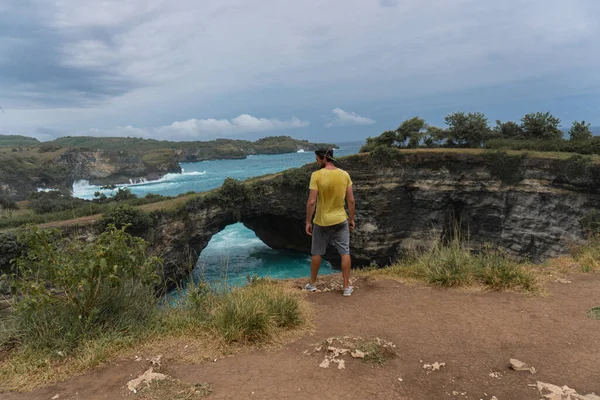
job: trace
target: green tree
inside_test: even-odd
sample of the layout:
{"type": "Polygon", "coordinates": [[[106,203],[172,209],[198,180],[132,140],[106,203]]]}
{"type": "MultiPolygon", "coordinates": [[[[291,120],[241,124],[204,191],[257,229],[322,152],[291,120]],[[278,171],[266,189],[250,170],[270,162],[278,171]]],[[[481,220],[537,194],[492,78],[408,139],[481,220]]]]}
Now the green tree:
{"type": "Polygon", "coordinates": [[[525,138],[527,139],[544,140],[553,140],[562,139],[564,133],[559,129],[560,119],[551,115],[550,112],[543,113],[539,112],[526,114],[521,120],[525,138]]]}
{"type": "Polygon", "coordinates": [[[447,138],[447,133],[444,129],[434,126],[427,126],[426,131],[423,137],[423,145],[428,148],[441,147],[443,143],[447,138]]]}
{"type": "Polygon", "coordinates": [[[418,117],[414,117],[403,122],[396,130],[396,141],[399,147],[412,148],[418,148],[425,135],[427,126],[424,119],[418,117]]]}
{"type": "Polygon", "coordinates": [[[0,213],[2,216],[2,218],[11,217],[14,210],[18,210],[19,208],[16,202],[12,199],[8,197],[4,196],[0,196],[0,213]]]}
{"type": "Polygon", "coordinates": [[[593,135],[590,129],[590,123],[586,124],[585,121],[577,122],[579,121],[573,121],[572,126],[569,131],[570,139],[572,141],[580,141],[592,139],[593,135]]]}
{"type": "Polygon", "coordinates": [[[524,134],[522,126],[515,122],[511,121],[503,122],[499,120],[496,120],[496,125],[493,130],[494,136],[498,138],[507,139],[522,139],[524,134]]]}
{"type": "Polygon", "coordinates": [[[487,118],[481,113],[472,113],[456,112],[446,116],[445,121],[448,126],[448,141],[447,145],[452,146],[469,147],[473,147],[477,148],[481,146],[485,139],[489,136],[490,130],[487,118]]]}
{"type": "Polygon", "coordinates": [[[377,136],[373,138],[369,137],[367,138],[366,143],[360,150],[360,152],[369,152],[380,146],[384,146],[391,147],[395,143],[398,138],[396,131],[390,131],[388,130],[377,136]]]}

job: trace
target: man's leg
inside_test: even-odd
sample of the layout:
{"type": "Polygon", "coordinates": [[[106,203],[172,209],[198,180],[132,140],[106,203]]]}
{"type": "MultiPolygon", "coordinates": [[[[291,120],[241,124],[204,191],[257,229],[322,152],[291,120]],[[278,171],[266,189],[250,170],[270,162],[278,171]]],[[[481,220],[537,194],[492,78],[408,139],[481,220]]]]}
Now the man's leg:
{"type": "Polygon", "coordinates": [[[311,273],[310,284],[313,285],[315,284],[320,266],[322,257],[319,255],[312,255],[311,262],[311,273]]]}
{"type": "Polygon", "coordinates": [[[348,289],[349,285],[350,276],[351,264],[351,258],[350,254],[345,254],[341,255],[341,264],[343,279],[343,287],[348,289]]]}

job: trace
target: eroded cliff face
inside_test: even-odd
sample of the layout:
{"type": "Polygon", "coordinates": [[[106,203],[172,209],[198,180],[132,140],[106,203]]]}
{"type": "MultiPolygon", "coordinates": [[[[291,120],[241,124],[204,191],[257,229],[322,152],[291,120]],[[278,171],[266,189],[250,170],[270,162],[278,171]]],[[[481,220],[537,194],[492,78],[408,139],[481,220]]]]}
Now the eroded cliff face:
{"type": "MultiPolygon", "coordinates": [[[[471,246],[477,248],[487,243],[498,246],[515,255],[531,257],[535,262],[566,253],[569,245],[583,241],[586,235],[579,220],[600,206],[600,195],[597,189],[600,177],[597,166],[548,159],[495,155],[480,152],[446,151],[393,151],[378,155],[361,154],[340,159],[339,166],[349,172],[354,183],[357,228],[350,236],[354,265],[387,264],[395,259],[404,249],[430,245],[433,230],[449,233],[459,221],[462,232],[468,235],[471,246]]],[[[241,222],[254,231],[260,239],[273,248],[310,252],[310,239],[304,232],[305,208],[309,175],[316,167],[311,165],[276,176],[227,186],[208,195],[192,200],[183,208],[160,217],[146,239],[151,240],[153,252],[165,258],[169,276],[179,278],[187,273],[190,259],[194,260],[207,245],[211,237],[229,224],[241,222]]],[[[336,265],[334,251],[327,256],[336,265]]]]}
{"type": "Polygon", "coordinates": [[[145,162],[139,155],[133,154],[123,151],[84,151],[75,150],[65,152],[55,159],[54,162],[57,166],[67,166],[71,172],[68,178],[74,181],[83,179],[89,181],[93,184],[111,184],[129,183],[130,179],[137,179],[144,178],[150,180],[159,179],[167,173],[180,173],[181,169],[176,160],[172,160],[156,164],[145,162]]]}

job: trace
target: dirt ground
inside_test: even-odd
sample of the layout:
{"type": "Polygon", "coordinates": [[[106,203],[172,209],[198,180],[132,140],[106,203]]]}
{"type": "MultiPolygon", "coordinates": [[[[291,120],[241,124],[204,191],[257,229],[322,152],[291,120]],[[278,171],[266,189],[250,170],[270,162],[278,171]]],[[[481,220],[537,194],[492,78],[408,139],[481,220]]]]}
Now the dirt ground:
{"type": "MultiPolygon", "coordinates": [[[[591,308],[600,305],[600,274],[578,274],[567,277],[572,283],[548,283],[548,297],[538,297],[513,293],[439,289],[387,280],[359,280],[354,294],[346,299],[337,291],[308,294],[307,298],[314,308],[314,328],[300,338],[279,347],[255,350],[200,363],[182,362],[176,351],[168,350],[164,355],[162,372],[189,384],[208,383],[213,391],[208,399],[459,399],[544,399],[534,384],[539,381],[572,388],[581,394],[600,393],[600,321],[588,318],[586,314],[591,308]],[[360,336],[364,338],[381,338],[396,344],[397,356],[380,365],[345,356],[345,370],[334,364],[328,368],[319,368],[325,354],[314,352],[316,344],[335,336],[360,336]],[[516,358],[536,368],[536,374],[509,369],[510,358],[516,358]],[[432,372],[422,366],[437,362],[446,364],[432,372]]],[[[127,382],[147,370],[149,363],[126,358],[65,382],[28,393],[0,393],[0,399],[10,400],[65,399],[133,399],[141,397],[127,390],[127,382]]]]}

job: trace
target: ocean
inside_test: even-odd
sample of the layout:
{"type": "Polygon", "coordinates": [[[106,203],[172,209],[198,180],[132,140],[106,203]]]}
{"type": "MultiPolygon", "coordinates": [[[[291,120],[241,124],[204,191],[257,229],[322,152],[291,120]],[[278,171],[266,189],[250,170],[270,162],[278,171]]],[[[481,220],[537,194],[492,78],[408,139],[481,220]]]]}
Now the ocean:
{"type": "MultiPolygon", "coordinates": [[[[250,230],[245,227],[240,222],[229,226],[213,236],[207,247],[201,253],[194,271],[195,276],[211,282],[225,282],[231,285],[242,285],[248,276],[270,277],[278,279],[307,277],[310,273],[310,255],[287,251],[273,250],[266,245],[250,230]]],[[[258,155],[239,160],[218,160],[181,164],[182,174],[168,174],[156,181],[143,181],[117,186],[130,188],[131,192],[141,197],[150,193],[168,196],[174,196],[192,191],[201,192],[220,187],[226,177],[242,180],[249,178],[273,173],[315,162],[314,151],[275,155],[258,155]]],[[[100,191],[110,196],[111,190],[103,190],[85,181],[79,181],[73,184],[73,196],[92,200],[95,191],[100,191]]],[[[363,142],[339,144],[340,149],[335,151],[335,157],[356,154],[363,142]]],[[[324,261],[321,266],[320,274],[334,273],[329,263],[324,261]]]]}

